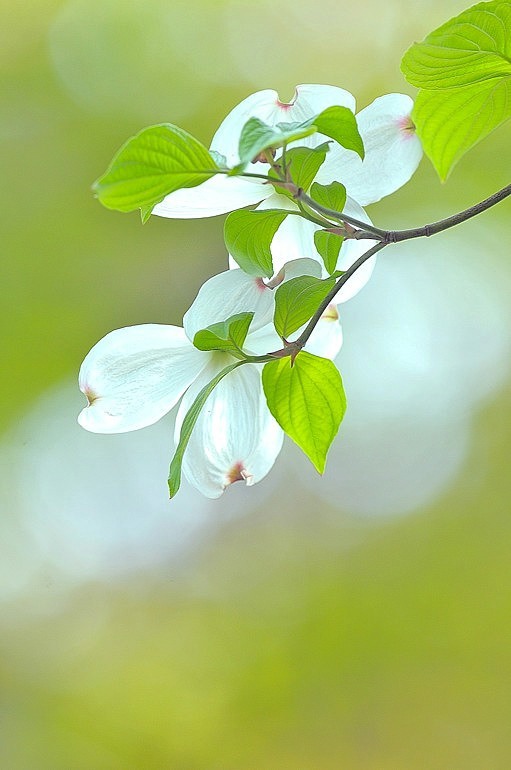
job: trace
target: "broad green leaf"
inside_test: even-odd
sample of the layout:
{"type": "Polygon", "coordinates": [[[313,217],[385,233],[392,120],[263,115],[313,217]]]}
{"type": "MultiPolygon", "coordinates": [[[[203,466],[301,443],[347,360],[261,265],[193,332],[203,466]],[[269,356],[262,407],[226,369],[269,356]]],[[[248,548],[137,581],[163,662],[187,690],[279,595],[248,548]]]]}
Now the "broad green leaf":
{"type": "Polygon", "coordinates": [[[496,2],[484,2],[471,7],[447,22],[431,33],[420,43],[414,43],[404,56],[401,65],[403,73],[409,82],[416,87],[428,89],[450,88],[468,85],[494,78],[510,77],[511,73],[511,5],[509,1],[496,0],[496,2]]]}
{"type": "Polygon", "coordinates": [[[292,179],[295,185],[305,190],[309,189],[321,166],[324,162],[328,151],[328,143],[324,143],[315,148],[298,147],[288,150],[286,154],[286,162],[292,179]]]}
{"type": "Polygon", "coordinates": [[[172,499],[179,489],[181,480],[181,470],[184,454],[190,438],[192,431],[203,408],[209,396],[220,381],[233,370],[246,362],[242,360],[234,363],[226,367],[222,370],[200,391],[185,417],[181,429],[179,441],[173,458],[170,465],[168,482],[170,495],[172,499]]]}
{"type": "Polygon", "coordinates": [[[441,179],[445,180],[458,160],[472,147],[511,116],[511,5],[509,1],[497,0],[477,4],[449,21],[427,36],[423,42],[414,44],[406,53],[402,62],[402,70],[409,82],[420,88],[412,115],[418,135],[441,179]]]}
{"type": "Polygon", "coordinates": [[[322,279],[307,275],[303,275],[286,281],[276,290],[275,297],[274,326],[280,337],[286,339],[310,319],[335,283],[335,278],[322,279]]]}
{"type": "Polygon", "coordinates": [[[205,147],[197,140],[185,131],[171,124],[161,124],[144,129],[125,143],[114,157],[106,173],[94,183],[93,189],[101,203],[108,208],[126,212],[141,208],[145,217],[149,208],[159,202],[168,194],[178,189],[193,187],[213,176],[217,171],[215,162],[205,147]]]}
{"type": "Polygon", "coordinates": [[[324,471],[328,450],[337,432],[346,410],[346,399],[340,374],[332,361],[302,351],[296,357],[292,366],[291,357],[288,357],[267,363],[263,368],[262,379],[265,394],[270,411],[282,428],[305,453],[320,473],[324,471]]]}
{"type": "Polygon", "coordinates": [[[352,111],[346,107],[338,106],[333,106],[326,109],[310,121],[316,126],[318,131],[339,143],[344,148],[355,151],[363,161],[364,155],[364,148],[363,141],[360,135],[355,116],[352,111]]]}
{"type": "Polygon", "coordinates": [[[437,91],[419,91],[412,115],[417,126],[417,130],[423,144],[424,150],[434,165],[441,179],[445,181],[454,166],[467,151],[511,116],[511,78],[489,80],[462,88],[437,91]]]}
{"type": "Polygon", "coordinates": [[[239,152],[240,162],[236,170],[239,170],[258,158],[261,153],[268,149],[277,149],[290,142],[295,141],[310,135],[317,131],[316,127],[307,123],[282,123],[273,127],[254,117],[249,119],[242,129],[239,142],[239,152]]]}
{"type": "Polygon", "coordinates": [[[219,350],[229,352],[235,355],[242,354],[242,348],[246,338],[254,313],[252,312],[244,312],[232,316],[225,321],[213,324],[195,334],[193,341],[195,347],[202,351],[219,350]]]}
{"type": "Polygon", "coordinates": [[[238,210],[230,214],[226,219],[224,229],[224,238],[227,249],[244,271],[250,275],[260,277],[265,276],[269,278],[273,275],[273,266],[270,248],[271,242],[279,227],[287,215],[287,212],[263,211],[238,210]]]}
{"type": "Polygon", "coordinates": [[[333,273],[336,267],[341,247],[344,239],[340,236],[332,232],[325,230],[317,230],[314,234],[314,242],[317,250],[323,261],[326,270],[329,274],[333,273]]]}
{"type": "MultiPolygon", "coordinates": [[[[299,147],[289,149],[286,154],[286,164],[293,183],[298,187],[307,191],[325,160],[329,147],[329,143],[324,143],[315,148],[299,147]]],[[[278,182],[279,178],[278,174],[271,168],[268,174],[270,180],[275,180],[274,185],[276,192],[289,198],[294,201],[295,200],[294,193],[284,187],[278,182]]]]}
{"type": "Polygon", "coordinates": [[[328,185],[322,185],[318,183],[313,184],[310,191],[310,196],[318,203],[322,206],[337,211],[340,215],[343,210],[346,202],[346,188],[340,183],[335,181],[328,185]]]}

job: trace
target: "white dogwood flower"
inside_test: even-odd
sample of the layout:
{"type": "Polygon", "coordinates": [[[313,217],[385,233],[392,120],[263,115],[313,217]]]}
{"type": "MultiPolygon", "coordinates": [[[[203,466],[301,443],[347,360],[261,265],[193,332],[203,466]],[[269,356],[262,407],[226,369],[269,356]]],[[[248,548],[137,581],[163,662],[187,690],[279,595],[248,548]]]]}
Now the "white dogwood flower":
{"type": "MultiPolygon", "coordinates": [[[[362,207],[377,201],[398,189],[408,181],[415,171],[422,156],[422,149],[410,117],[413,102],[409,96],[393,93],[378,98],[355,116],[365,149],[364,161],[356,153],[332,143],[315,181],[323,185],[339,180],[346,188],[348,196],[344,210],[346,214],[370,224],[370,220],[362,207]]],[[[355,113],[355,99],[349,92],[337,87],[324,85],[299,85],[291,102],[283,104],[274,90],[264,90],[251,95],[234,108],[220,125],[212,140],[210,149],[225,156],[229,165],[234,166],[239,162],[238,145],[242,128],[250,118],[256,117],[269,125],[306,121],[330,106],[345,106],[355,113]]],[[[197,218],[217,215],[258,203],[260,208],[296,209],[296,205],[263,180],[221,175],[215,175],[200,185],[171,193],[152,209],[155,215],[172,218],[197,218]]],[[[285,262],[306,255],[322,262],[314,243],[315,224],[297,216],[287,216],[272,240],[271,248],[275,272],[279,271],[285,262]]],[[[367,281],[373,270],[375,257],[364,264],[338,294],[335,302],[343,302],[354,296],[367,281]]],[[[345,240],[340,252],[337,269],[345,270],[372,245],[372,241],[345,240]]],[[[294,143],[314,147],[325,141],[325,137],[318,133],[294,143]]],[[[267,175],[269,165],[258,161],[248,170],[267,175]]]]}
{"type": "MultiPolygon", "coordinates": [[[[86,357],[80,369],[79,386],[89,401],[78,417],[79,424],[90,431],[100,433],[121,433],[149,426],[165,415],[182,399],[176,419],[176,444],[182,423],[197,395],[221,370],[236,360],[227,352],[198,350],[192,343],[196,332],[241,312],[255,312],[245,346],[248,353],[257,355],[281,348],[282,344],[271,323],[274,307],[274,290],[260,279],[251,277],[238,269],[219,274],[205,283],[183,320],[183,328],[169,325],[149,324],[129,327],[112,331],[96,344],[86,357]]],[[[237,480],[244,480],[250,485],[262,479],[272,467],[282,446],[283,432],[269,412],[261,383],[262,364],[247,363],[240,366],[220,381],[208,399],[194,428],[183,460],[183,472],[190,483],[208,497],[219,497],[228,485],[237,480]]],[[[318,324],[307,348],[318,355],[334,358],[343,342],[338,316],[330,310],[318,324]]],[[[319,265],[311,259],[299,259],[284,266],[282,281],[304,274],[320,276],[319,265]]]]}

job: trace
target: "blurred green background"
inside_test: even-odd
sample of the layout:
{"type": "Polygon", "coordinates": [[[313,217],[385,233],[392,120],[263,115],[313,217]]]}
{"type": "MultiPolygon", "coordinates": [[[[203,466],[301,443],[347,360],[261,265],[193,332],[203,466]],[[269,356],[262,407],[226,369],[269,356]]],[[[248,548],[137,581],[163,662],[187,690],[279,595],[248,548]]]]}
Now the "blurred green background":
{"type": "MultiPolygon", "coordinates": [[[[276,88],[283,99],[291,98],[296,83],[332,83],[354,92],[361,107],[390,90],[412,93],[399,73],[399,60],[408,45],[466,6],[457,0],[379,2],[198,0],[28,0],[22,5],[0,0],[3,248],[1,294],[3,376],[0,381],[0,767],[10,770],[383,770],[508,769],[511,755],[511,544],[509,451],[511,447],[509,202],[433,242],[385,252],[368,287],[344,309],[345,344],[340,359],[351,408],[321,481],[289,445],[268,478],[252,489],[234,488],[214,503],[185,488],[176,503],[166,501],[166,471],[171,451],[172,418],[131,436],[92,436],[74,423],[83,400],[76,387],[76,372],[87,350],[112,328],[144,322],[179,323],[202,281],[226,267],[221,218],[192,222],[153,219],[143,228],[138,216],[105,211],[89,190],[123,140],[147,124],[175,121],[207,143],[222,117],[245,96],[261,88],[276,88]]],[[[440,186],[427,160],[406,188],[369,209],[376,224],[396,228],[422,224],[466,207],[509,182],[509,126],[503,126],[461,162],[447,185],[440,186]]]]}

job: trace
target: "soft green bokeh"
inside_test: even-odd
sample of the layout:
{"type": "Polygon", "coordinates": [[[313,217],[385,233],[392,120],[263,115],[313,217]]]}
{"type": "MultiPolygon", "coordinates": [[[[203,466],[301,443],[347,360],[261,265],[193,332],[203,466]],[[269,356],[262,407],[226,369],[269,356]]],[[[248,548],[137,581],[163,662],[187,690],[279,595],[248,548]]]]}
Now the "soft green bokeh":
{"type": "MultiPolygon", "coordinates": [[[[60,389],[45,397],[46,390],[74,378],[87,349],[112,328],[146,322],[179,323],[204,279],[226,267],[221,218],[189,222],[126,215],[104,210],[89,189],[123,141],[147,124],[175,121],[206,144],[227,110],[255,89],[274,88],[287,100],[299,82],[329,82],[352,90],[360,106],[391,90],[413,93],[398,71],[402,52],[465,5],[457,0],[377,3],[220,0],[216,3],[125,0],[32,0],[18,5],[2,0],[0,7],[4,227],[1,294],[3,368],[0,423],[6,442],[0,450],[2,514],[0,556],[0,766],[9,770],[412,770],[507,770],[511,753],[510,489],[509,474],[511,403],[504,336],[501,375],[484,391],[490,373],[484,357],[508,318],[496,298],[510,286],[509,202],[464,227],[465,240],[433,240],[418,259],[399,248],[381,259],[366,296],[382,298],[388,267],[400,261],[402,275],[424,276],[411,294],[389,293],[373,326],[355,340],[368,374],[358,384],[372,394],[371,416],[376,422],[389,403],[404,403],[405,390],[386,388],[373,342],[387,307],[406,310],[396,336],[402,349],[416,344],[406,320],[424,318],[424,346],[408,359],[419,395],[402,420],[381,421],[389,456],[402,448],[402,473],[382,480],[369,448],[353,472],[363,478],[362,487],[384,489],[398,501],[427,487],[436,455],[441,465],[459,419],[467,429],[458,471],[406,516],[360,516],[346,479],[335,488],[336,467],[329,481],[338,505],[323,503],[315,488],[299,485],[314,473],[303,464],[294,475],[282,456],[268,480],[250,490],[235,489],[209,508],[190,492],[178,517],[172,503],[152,541],[144,528],[155,518],[139,468],[149,475],[151,445],[159,451],[153,493],[165,496],[165,473],[171,450],[171,426],[132,437],[90,436],[73,428],[81,397],[71,407],[60,389]],[[480,370],[467,369],[466,392],[485,392],[454,415],[457,395],[436,423],[436,373],[420,367],[426,352],[442,350],[447,375],[475,355],[475,339],[480,370]],[[165,549],[198,516],[205,533],[180,558],[167,556],[165,549]],[[470,280],[460,270],[458,292],[441,281],[465,257],[470,280]],[[441,332],[463,312],[463,333],[441,332]],[[470,243],[481,249],[475,271],[470,243]],[[437,282],[444,294],[429,294],[437,282]]],[[[408,186],[369,210],[377,226],[408,227],[446,216],[488,195],[509,182],[509,126],[503,126],[466,156],[444,187],[425,161],[408,186]]],[[[358,297],[345,307],[346,356],[356,332],[350,320],[365,320],[358,297]]],[[[365,423],[347,386],[352,437],[361,436],[365,423]]],[[[449,376],[437,381],[448,390],[449,376]]]]}

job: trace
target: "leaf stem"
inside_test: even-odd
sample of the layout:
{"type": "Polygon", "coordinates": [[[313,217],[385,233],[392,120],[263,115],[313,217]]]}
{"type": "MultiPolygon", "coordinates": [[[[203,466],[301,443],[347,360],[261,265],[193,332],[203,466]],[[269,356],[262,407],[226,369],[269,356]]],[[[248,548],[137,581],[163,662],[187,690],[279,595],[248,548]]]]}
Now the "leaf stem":
{"type": "Polygon", "coordinates": [[[482,201],[454,215],[430,224],[421,227],[398,231],[384,230],[370,225],[345,214],[322,206],[315,201],[302,190],[298,189],[295,194],[295,198],[322,215],[340,221],[344,221],[359,229],[353,233],[352,237],[359,240],[366,239],[378,240],[386,244],[395,243],[421,237],[428,237],[453,227],[487,210],[511,195],[511,183],[482,201]]]}
{"type": "MultiPolygon", "coordinates": [[[[387,243],[379,242],[370,248],[355,261],[341,276],[321,303],[304,330],[301,334],[291,345],[295,350],[295,354],[305,346],[320,319],[339,291],[358,269],[369,259],[388,245],[387,243]]],[[[289,350],[290,355],[293,350],[289,350]]]]}
{"type": "Polygon", "coordinates": [[[387,231],[381,229],[338,211],[322,206],[313,199],[302,189],[298,188],[294,197],[299,201],[305,204],[310,208],[328,218],[336,220],[340,222],[345,222],[359,228],[365,233],[370,234],[380,241],[385,238],[387,231]]]}
{"type": "Polygon", "coordinates": [[[511,195],[511,183],[497,192],[480,202],[454,215],[425,226],[401,231],[387,231],[385,238],[385,243],[395,243],[419,237],[428,237],[453,227],[479,214],[495,205],[511,195]]]}

